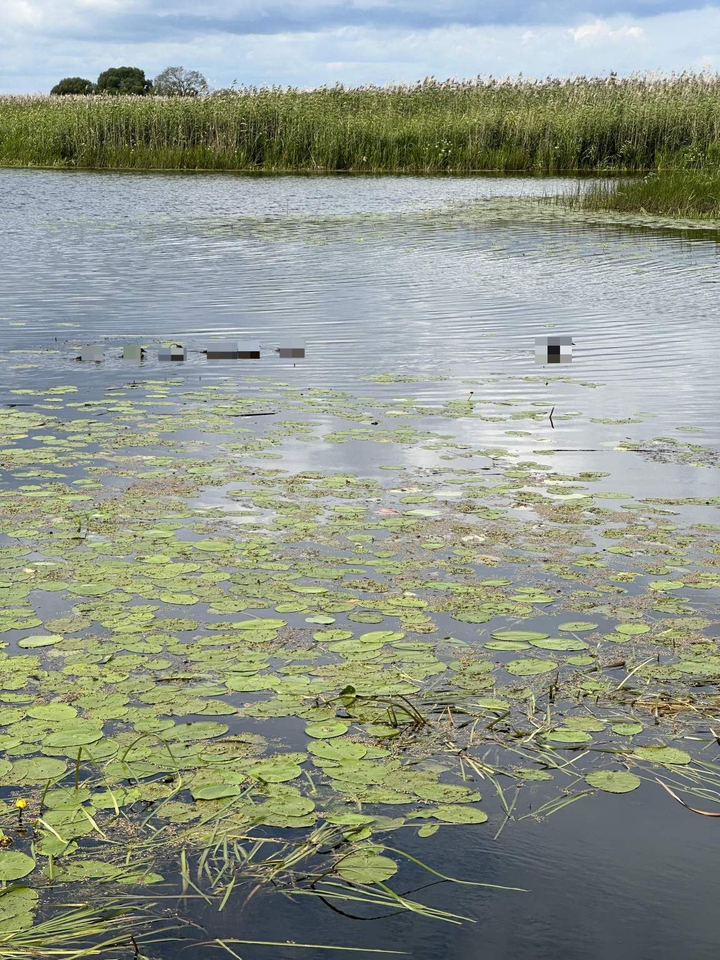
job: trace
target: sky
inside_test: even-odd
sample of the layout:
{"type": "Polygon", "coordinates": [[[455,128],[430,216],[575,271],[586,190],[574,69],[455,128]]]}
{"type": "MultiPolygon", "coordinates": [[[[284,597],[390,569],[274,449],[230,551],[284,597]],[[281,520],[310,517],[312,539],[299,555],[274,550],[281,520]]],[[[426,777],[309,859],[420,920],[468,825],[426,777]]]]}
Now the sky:
{"type": "Polygon", "coordinates": [[[637,72],[720,70],[720,8],[690,0],[201,0],[27,0],[0,0],[0,93],[22,94],[45,93],[63,76],[82,76],[94,81],[102,70],[112,66],[140,66],[151,79],[169,64],[203,72],[212,88],[236,85],[314,86],[410,83],[432,75],[437,79],[473,77],[607,75],[611,70],[622,76],[637,72]]]}

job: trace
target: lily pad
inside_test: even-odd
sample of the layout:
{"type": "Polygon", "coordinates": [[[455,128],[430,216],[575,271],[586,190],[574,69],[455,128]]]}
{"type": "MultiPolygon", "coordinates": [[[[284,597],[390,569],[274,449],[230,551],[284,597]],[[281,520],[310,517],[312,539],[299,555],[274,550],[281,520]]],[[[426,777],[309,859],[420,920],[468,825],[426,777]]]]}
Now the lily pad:
{"type": "Polygon", "coordinates": [[[530,644],[522,641],[497,640],[487,642],[482,646],[486,649],[505,651],[520,651],[530,648],[530,644]]]}
{"type": "Polygon", "coordinates": [[[479,809],[462,805],[454,805],[449,804],[439,807],[415,812],[409,815],[409,818],[434,818],[446,823],[463,824],[479,824],[488,821],[488,815],[483,811],[479,809]]]}
{"type": "Polygon", "coordinates": [[[54,645],[60,642],[64,639],[62,635],[56,634],[49,634],[45,635],[34,635],[26,637],[18,641],[18,647],[25,649],[31,649],[54,645]]]}
{"type": "Polygon", "coordinates": [[[302,774],[302,769],[298,764],[281,756],[280,757],[267,759],[254,764],[249,771],[250,775],[270,783],[284,783],[297,778],[302,774]]]}
{"type": "Polygon", "coordinates": [[[558,728],[543,735],[545,739],[554,743],[567,744],[574,744],[591,742],[592,738],[591,734],[585,731],[565,728],[558,728]]]}
{"type": "Polygon", "coordinates": [[[195,800],[215,800],[239,796],[241,792],[240,787],[234,784],[220,783],[218,784],[211,784],[191,790],[195,800]]]}
{"type": "Polygon", "coordinates": [[[642,732],[643,728],[642,724],[630,722],[620,722],[612,725],[612,729],[613,733],[623,736],[633,736],[642,732]]]}
{"type": "Polygon", "coordinates": [[[686,764],[690,762],[691,758],[689,754],[681,749],[662,745],[656,746],[641,746],[634,749],[633,754],[639,758],[663,764],[686,764]]]}
{"type": "Polygon", "coordinates": [[[29,874],[35,869],[36,863],[31,857],[19,851],[15,851],[4,848],[0,848],[0,881],[5,882],[21,879],[29,874]]]}
{"type": "Polygon", "coordinates": [[[312,741],[308,744],[308,750],[313,756],[337,762],[362,759],[368,753],[368,748],[363,744],[347,740],[324,740],[320,739],[312,741]]]}
{"type": "Polygon", "coordinates": [[[65,721],[73,718],[77,716],[77,709],[71,705],[60,703],[51,703],[32,707],[28,711],[28,716],[35,719],[53,721],[65,721]]]}
{"type": "Polygon", "coordinates": [[[354,883],[369,884],[389,880],[398,870],[397,864],[390,858],[371,852],[360,852],[349,856],[340,861],[336,868],[339,875],[344,879],[354,883]]]}
{"type": "Polygon", "coordinates": [[[640,786],[641,780],[634,774],[625,770],[603,770],[589,773],[585,778],[588,784],[604,791],[617,794],[631,792],[640,786]]]}
{"type": "Polygon", "coordinates": [[[549,634],[540,632],[516,630],[500,630],[498,631],[493,631],[492,636],[495,639],[516,642],[529,642],[543,640],[547,638],[549,634]]]}
{"type": "Polygon", "coordinates": [[[552,781],[554,778],[551,772],[534,768],[517,768],[511,771],[514,776],[524,780],[533,781],[552,781]]]}
{"type": "Polygon", "coordinates": [[[650,632],[650,627],[643,623],[622,623],[616,625],[614,629],[619,633],[629,636],[640,635],[650,632]]]}
{"type": "Polygon", "coordinates": [[[305,729],[305,732],[308,736],[319,739],[329,739],[344,735],[348,730],[350,725],[338,720],[308,724],[305,729]]]}
{"type": "Polygon", "coordinates": [[[530,645],[537,648],[560,651],[576,651],[588,649],[588,644],[580,640],[571,638],[545,638],[547,639],[530,641],[530,645]]]}
{"type": "Polygon", "coordinates": [[[38,783],[48,780],[55,780],[63,776],[66,770],[66,763],[59,759],[49,757],[39,756],[16,761],[13,767],[13,776],[19,781],[25,781],[29,783],[38,783]]]}
{"type": "Polygon", "coordinates": [[[320,642],[337,642],[352,639],[354,635],[351,631],[336,629],[317,631],[313,633],[313,639],[320,642]]]}
{"type": "Polygon", "coordinates": [[[165,739],[187,742],[211,739],[219,736],[223,736],[228,731],[228,727],[223,724],[215,722],[192,722],[177,725],[167,730],[164,734],[165,739]]]}
{"type": "Polygon", "coordinates": [[[551,672],[557,669],[559,665],[555,661],[538,658],[529,658],[525,659],[512,660],[504,665],[504,669],[512,675],[523,676],[540,675],[551,672]]]}
{"type": "Polygon", "coordinates": [[[94,743],[101,739],[103,735],[102,726],[85,719],[76,719],[66,726],[47,736],[43,741],[43,746],[49,748],[75,747],[94,743]]]}

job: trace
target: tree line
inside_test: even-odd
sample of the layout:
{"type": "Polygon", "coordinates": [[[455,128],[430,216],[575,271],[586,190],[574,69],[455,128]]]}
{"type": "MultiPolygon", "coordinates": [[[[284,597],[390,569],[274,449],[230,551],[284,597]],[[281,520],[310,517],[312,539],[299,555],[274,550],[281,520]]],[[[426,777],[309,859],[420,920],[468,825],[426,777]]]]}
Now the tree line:
{"type": "Polygon", "coordinates": [[[209,86],[205,77],[197,71],[177,66],[168,66],[153,80],[146,78],[144,70],[136,67],[112,67],[100,73],[96,82],[80,77],[67,77],[58,82],[50,91],[51,95],[84,95],[99,94],[122,95],[196,96],[206,95],[209,91],[209,86]]]}

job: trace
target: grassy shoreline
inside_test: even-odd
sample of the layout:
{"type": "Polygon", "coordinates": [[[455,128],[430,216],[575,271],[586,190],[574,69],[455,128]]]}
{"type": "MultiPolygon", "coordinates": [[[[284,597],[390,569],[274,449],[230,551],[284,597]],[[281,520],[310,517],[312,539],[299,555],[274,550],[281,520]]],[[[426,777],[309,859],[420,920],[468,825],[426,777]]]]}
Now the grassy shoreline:
{"type": "Polygon", "coordinates": [[[717,170],[681,170],[652,172],[642,178],[609,183],[594,184],[587,190],[579,189],[577,195],[564,199],[568,206],[587,211],[609,210],[650,215],[713,220],[720,220],[720,175],[717,170]]]}
{"type": "Polygon", "coordinates": [[[0,163],[10,165],[199,169],[415,172],[524,171],[640,171],[675,161],[720,162],[720,120],[716,108],[720,75],[697,74],[674,76],[531,81],[424,82],[411,87],[324,88],[306,91],[291,89],[251,89],[199,98],[122,97],[0,97],[0,163]]]}
{"type": "Polygon", "coordinates": [[[715,188],[720,160],[720,74],[649,75],[627,77],[523,80],[424,81],[413,86],[308,89],[250,88],[197,98],[65,96],[0,97],[0,166],[63,169],[201,171],[257,173],[470,174],[642,173],[674,170],[671,187],[665,174],[642,181],[642,187],[625,182],[615,187],[594,189],[572,202],[598,208],[716,217],[720,214],[715,188]],[[698,190],[698,171],[708,171],[702,190],[698,190]]]}

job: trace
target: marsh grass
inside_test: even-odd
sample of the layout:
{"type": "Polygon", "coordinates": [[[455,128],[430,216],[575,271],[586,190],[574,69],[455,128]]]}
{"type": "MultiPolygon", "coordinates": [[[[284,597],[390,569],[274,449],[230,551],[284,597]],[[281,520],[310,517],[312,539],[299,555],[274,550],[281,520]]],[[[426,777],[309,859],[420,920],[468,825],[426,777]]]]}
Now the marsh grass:
{"type": "Polygon", "coordinates": [[[680,164],[690,157],[702,164],[720,161],[719,74],[639,74],[628,77],[529,80],[518,78],[439,82],[431,77],[414,85],[319,88],[314,90],[249,87],[199,98],[42,96],[0,98],[0,165],[91,168],[389,172],[556,171],[648,170],[662,163],[680,164]]]}
{"type": "Polygon", "coordinates": [[[608,210],[700,219],[720,219],[720,170],[679,169],[654,171],[641,178],[624,179],[593,184],[587,189],[580,188],[576,194],[563,200],[572,207],[591,211],[608,210]]]}

